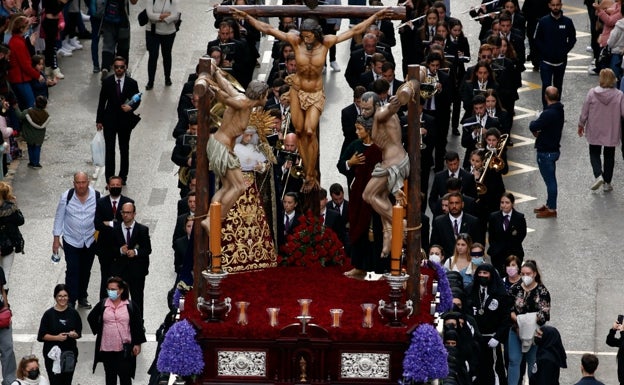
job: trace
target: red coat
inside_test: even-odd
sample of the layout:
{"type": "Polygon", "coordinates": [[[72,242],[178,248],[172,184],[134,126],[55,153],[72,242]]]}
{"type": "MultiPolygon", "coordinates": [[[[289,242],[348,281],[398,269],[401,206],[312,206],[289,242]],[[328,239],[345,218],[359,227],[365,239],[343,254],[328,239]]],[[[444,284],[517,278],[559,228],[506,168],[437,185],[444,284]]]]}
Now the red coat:
{"type": "Polygon", "coordinates": [[[22,35],[14,34],[9,41],[9,47],[11,51],[8,73],[8,79],[10,83],[20,83],[29,82],[34,79],[38,79],[40,77],[40,73],[32,66],[31,56],[27,47],[25,39],[22,35]]]}

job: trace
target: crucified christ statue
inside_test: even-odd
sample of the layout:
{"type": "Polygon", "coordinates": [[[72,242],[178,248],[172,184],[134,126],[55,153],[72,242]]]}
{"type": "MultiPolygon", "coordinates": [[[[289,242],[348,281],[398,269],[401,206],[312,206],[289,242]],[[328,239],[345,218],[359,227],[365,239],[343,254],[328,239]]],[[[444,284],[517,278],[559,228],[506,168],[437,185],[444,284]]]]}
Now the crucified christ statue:
{"type": "Polygon", "coordinates": [[[322,74],[329,48],[356,35],[364,32],[368,26],[372,24],[378,19],[391,18],[393,14],[390,8],[384,8],[352,28],[340,34],[323,36],[321,27],[315,19],[306,19],[302,22],[299,35],[284,32],[266,23],[259,21],[242,11],[233,8],[232,13],[238,20],[243,19],[259,31],[273,36],[292,45],[295,54],[297,70],[295,74],[290,75],[285,79],[291,87],[290,94],[290,105],[291,119],[298,137],[299,149],[305,170],[306,178],[301,191],[305,193],[318,189],[319,185],[317,170],[318,152],[318,137],[317,132],[320,118],[325,102],[322,74]]]}

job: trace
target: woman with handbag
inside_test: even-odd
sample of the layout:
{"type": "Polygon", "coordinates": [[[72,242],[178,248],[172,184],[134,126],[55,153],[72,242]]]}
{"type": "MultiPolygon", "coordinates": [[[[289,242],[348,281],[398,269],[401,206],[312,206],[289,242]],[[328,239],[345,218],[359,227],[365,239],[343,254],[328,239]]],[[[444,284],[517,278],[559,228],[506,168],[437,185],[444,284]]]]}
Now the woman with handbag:
{"type": "Polygon", "coordinates": [[[41,376],[38,358],[34,355],[27,355],[22,358],[19,365],[17,372],[17,379],[10,385],[51,385],[47,378],[41,376]]]}
{"type": "Polygon", "coordinates": [[[24,218],[16,203],[16,198],[13,194],[11,186],[4,182],[0,182],[0,266],[4,269],[5,279],[5,283],[4,287],[8,292],[8,281],[14,257],[14,252],[23,252],[23,237],[19,231],[18,227],[24,224],[24,218]]]}
{"type": "Polygon", "coordinates": [[[73,377],[76,360],[78,356],[77,339],[81,338],[82,326],[81,318],[77,311],[72,307],[68,306],[68,287],[64,284],[58,284],[54,289],[54,295],[55,305],[47,310],[42,316],[37,338],[39,342],[43,342],[43,348],[44,360],[49,380],[51,385],[70,385],[73,377]],[[60,372],[54,370],[55,359],[60,360],[60,372]]]}
{"type": "Polygon", "coordinates": [[[107,282],[107,289],[108,297],[99,302],[88,315],[88,321],[93,333],[97,335],[93,368],[94,372],[98,362],[103,362],[105,373],[105,385],[116,385],[118,376],[121,385],[131,385],[136,369],[136,358],[141,352],[141,344],[147,341],[143,327],[143,320],[137,307],[129,298],[128,284],[119,277],[110,277],[107,282]]]}
{"type": "Polygon", "coordinates": [[[154,83],[156,70],[159,53],[159,47],[162,53],[165,81],[165,86],[171,86],[172,49],[178,27],[177,26],[180,19],[180,13],[178,10],[178,0],[153,0],[151,6],[147,4],[146,10],[149,21],[146,26],[146,46],[149,54],[148,61],[148,82],[146,86],[146,90],[152,90],[154,83]]]}

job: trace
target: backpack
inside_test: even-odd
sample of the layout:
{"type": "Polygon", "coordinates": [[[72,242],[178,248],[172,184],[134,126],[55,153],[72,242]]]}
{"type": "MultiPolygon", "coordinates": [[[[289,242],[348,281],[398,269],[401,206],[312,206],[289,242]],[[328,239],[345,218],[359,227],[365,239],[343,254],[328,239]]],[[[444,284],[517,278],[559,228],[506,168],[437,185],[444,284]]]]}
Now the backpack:
{"type": "MultiPolygon", "coordinates": [[[[68,190],[68,193],[66,201],[66,205],[69,203],[74,194],[75,190],[76,189],[72,188],[68,190]]],[[[96,201],[100,199],[100,195],[101,195],[99,191],[95,190],[96,197],[96,201]]]]}

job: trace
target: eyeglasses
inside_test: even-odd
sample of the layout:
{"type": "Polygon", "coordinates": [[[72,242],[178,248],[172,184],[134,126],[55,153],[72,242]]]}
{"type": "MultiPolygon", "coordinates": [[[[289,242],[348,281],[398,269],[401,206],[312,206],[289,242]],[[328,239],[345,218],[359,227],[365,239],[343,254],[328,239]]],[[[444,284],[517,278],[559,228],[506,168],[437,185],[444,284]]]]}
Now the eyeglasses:
{"type": "Polygon", "coordinates": [[[494,57],[491,55],[481,55],[480,58],[483,59],[491,59],[494,57]]]}
{"type": "Polygon", "coordinates": [[[29,354],[31,355],[26,355],[21,359],[26,360],[37,359],[37,356],[33,354],[29,354]]]}
{"type": "Polygon", "coordinates": [[[114,65],[114,69],[125,69],[125,65],[114,65]]]}
{"type": "Polygon", "coordinates": [[[133,214],[134,212],[127,211],[123,211],[121,212],[122,216],[123,214],[130,215],[128,214],[133,214]]]}

